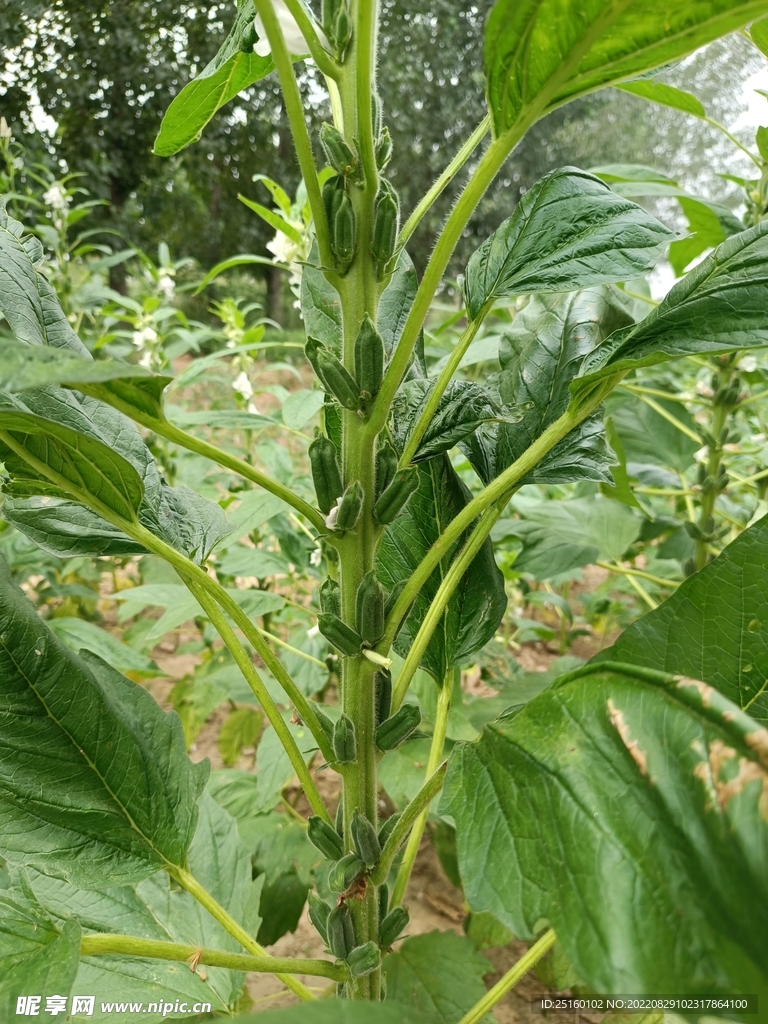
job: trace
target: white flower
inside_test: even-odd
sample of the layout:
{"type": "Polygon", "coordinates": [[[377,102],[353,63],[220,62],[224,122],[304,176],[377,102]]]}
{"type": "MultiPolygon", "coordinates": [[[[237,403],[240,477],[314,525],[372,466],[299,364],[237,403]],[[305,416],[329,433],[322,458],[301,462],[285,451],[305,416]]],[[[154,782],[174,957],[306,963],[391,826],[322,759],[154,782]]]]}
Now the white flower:
{"type": "Polygon", "coordinates": [[[322,558],[322,550],[318,545],[312,552],[309,560],[311,565],[317,567],[321,566],[322,558]]]}
{"type": "Polygon", "coordinates": [[[757,367],[757,360],[755,356],[745,356],[737,364],[739,370],[743,372],[754,372],[757,367]]]}
{"type": "Polygon", "coordinates": [[[151,368],[153,360],[153,356],[151,351],[147,349],[140,357],[138,361],[139,365],[145,368],[151,368]]]}
{"type": "Polygon", "coordinates": [[[247,407],[247,412],[252,415],[259,415],[258,409],[253,401],[249,401],[247,407]]]}
{"type": "Polygon", "coordinates": [[[9,125],[4,117],[0,117],[0,138],[12,138],[12,134],[9,125]]]}
{"type": "Polygon", "coordinates": [[[63,211],[67,209],[69,205],[69,200],[64,189],[58,184],[53,184],[43,195],[43,200],[51,209],[56,210],[63,211]]]}
{"type": "MultiPolygon", "coordinates": [[[[265,247],[279,260],[284,263],[289,264],[293,262],[298,254],[299,248],[295,241],[283,232],[279,230],[274,237],[265,247]]],[[[302,225],[293,225],[300,229],[302,225]]]]}
{"type": "MultiPolygon", "coordinates": [[[[273,7],[290,54],[305,54],[310,52],[302,32],[291,14],[285,5],[284,0],[273,0],[273,7]]],[[[266,56],[272,51],[260,16],[256,16],[253,26],[259,37],[253,52],[260,56],[266,56]]],[[[318,34],[323,38],[318,28],[318,34]]]]}
{"type": "Polygon", "coordinates": [[[339,499],[330,510],[325,519],[325,524],[328,529],[333,530],[335,527],[339,511],[340,499],[339,499]]]}
{"type": "Polygon", "coordinates": [[[134,345],[140,350],[149,345],[155,344],[158,340],[158,333],[151,327],[148,326],[133,332],[132,340],[134,345]]]}
{"type": "Polygon", "coordinates": [[[232,383],[232,387],[234,391],[241,395],[244,400],[249,401],[253,395],[253,388],[247,374],[244,370],[232,383]]]}
{"type": "Polygon", "coordinates": [[[172,277],[167,274],[164,274],[160,276],[158,283],[158,287],[165,299],[169,301],[173,299],[175,291],[175,283],[172,277]]]}
{"type": "Polygon", "coordinates": [[[307,637],[311,639],[319,635],[319,626],[315,625],[306,631],[307,637]]]}

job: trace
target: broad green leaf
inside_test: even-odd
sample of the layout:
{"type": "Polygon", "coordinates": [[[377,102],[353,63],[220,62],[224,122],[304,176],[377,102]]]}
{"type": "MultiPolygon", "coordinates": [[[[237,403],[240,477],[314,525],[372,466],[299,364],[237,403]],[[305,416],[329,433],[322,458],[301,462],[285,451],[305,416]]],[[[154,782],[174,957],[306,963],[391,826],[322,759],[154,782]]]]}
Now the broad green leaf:
{"type": "Polygon", "coordinates": [[[386,353],[392,353],[400,337],[415,297],[418,284],[418,280],[415,268],[406,250],[402,250],[398,257],[396,267],[381,296],[377,313],[377,329],[384,342],[386,353]]]}
{"type": "Polygon", "coordinates": [[[220,728],[218,738],[218,745],[222,758],[223,763],[228,766],[235,764],[241,755],[244,747],[256,747],[263,727],[263,718],[259,711],[250,707],[242,707],[232,710],[220,728]]]}
{"type": "MultiPolygon", "coordinates": [[[[171,886],[165,871],[130,886],[106,887],[95,892],[78,889],[62,879],[29,871],[29,880],[35,895],[46,911],[59,921],[76,921],[85,932],[128,934],[148,939],[198,945],[233,952],[241,952],[241,947],[188,893],[171,886]]],[[[244,974],[210,966],[192,973],[186,964],[131,957],[95,956],[81,959],[74,991],[96,994],[94,1021],[114,1019],[114,1014],[101,1012],[101,1001],[138,1003],[187,1001],[211,1002],[213,1010],[226,1013],[239,999],[244,974]]],[[[231,915],[253,935],[259,926],[258,904],[263,882],[251,880],[250,852],[238,834],[235,822],[207,793],[200,798],[200,819],[189,850],[189,867],[195,877],[231,915]]],[[[141,1020],[161,1020],[162,1012],[155,1017],[125,1011],[121,1019],[127,1024],[141,1020]]]]}
{"type": "Polygon", "coordinates": [[[643,520],[629,508],[599,498],[556,501],[529,500],[518,495],[514,505],[524,518],[510,525],[509,530],[524,541],[523,550],[514,561],[514,570],[529,573],[539,580],[546,580],[603,558],[613,561],[620,559],[626,550],[638,538],[643,520]]]}
{"type": "Polygon", "coordinates": [[[85,649],[96,655],[123,674],[131,673],[132,677],[149,678],[165,675],[155,662],[127,645],[107,631],[86,620],[72,617],[56,617],[48,620],[48,625],[52,633],[68,647],[75,652],[85,649]]]}
{"type": "MultiPolygon", "coordinates": [[[[152,629],[149,637],[158,637],[185,622],[205,614],[197,601],[183,584],[149,584],[116,592],[113,597],[123,605],[119,617],[120,622],[141,613],[146,607],[162,607],[168,610],[152,629]]],[[[286,601],[281,595],[266,591],[252,589],[226,588],[228,592],[252,618],[282,609],[286,601]]]]}
{"type": "Polygon", "coordinates": [[[585,93],[635,77],[672,62],[765,14],[768,8],[764,0],[701,0],[692,6],[689,0],[673,0],[663,5],[630,0],[497,0],[488,18],[485,31],[485,67],[488,103],[497,136],[585,93]]]}
{"type": "Polygon", "coordinates": [[[612,647],[596,656],[596,660],[621,661],[667,671],[676,671],[702,679],[714,687],[760,722],[768,723],[768,602],[764,582],[768,571],[768,517],[764,517],[725,548],[719,557],[688,579],[657,609],[647,614],[627,628],[612,647]]]}
{"type": "Polygon", "coordinates": [[[591,169],[592,172],[605,181],[620,195],[630,198],[648,198],[671,197],[677,200],[687,221],[688,235],[671,243],[667,255],[676,275],[680,277],[691,262],[708,249],[717,246],[728,237],[744,230],[744,226],[731,210],[722,204],[703,197],[692,195],[671,179],[653,169],[635,165],[610,165],[591,169]]]}
{"type": "Polygon", "coordinates": [[[692,94],[662,82],[647,80],[640,80],[620,84],[616,87],[623,91],[655,103],[672,108],[702,119],[707,119],[706,111],[700,100],[692,94]]]}
{"type": "Polygon", "coordinates": [[[4,489],[17,498],[29,495],[67,498],[73,492],[92,498],[108,510],[129,522],[135,522],[144,491],[139,475],[120,453],[82,430],[84,417],[71,405],[59,402],[57,393],[33,392],[35,400],[28,404],[20,398],[0,394],[0,456],[11,478],[4,489]]]}
{"type": "MultiPolygon", "coordinates": [[[[638,396],[619,390],[610,395],[606,401],[606,410],[613,419],[616,433],[623,447],[627,462],[631,464],[666,466],[679,476],[694,464],[694,453],[703,446],[703,440],[699,443],[638,396]]],[[[693,417],[682,403],[654,396],[652,402],[671,416],[683,427],[695,434],[699,428],[693,417]]]]}
{"type": "MultiPolygon", "coordinates": [[[[155,535],[200,564],[217,541],[229,532],[222,508],[186,487],[171,488],[165,483],[138,429],[122,414],[94,398],[55,388],[30,389],[17,396],[0,396],[0,430],[3,423],[32,456],[50,465],[69,485],[53,485],[15,452],[3,457],[11,478],[5,489],[15,500],[3,506],[3,516],[38,542],[42,547],[57,554],[130,554],[144,549],[120,531],[118,523],[108,523],[96,510],[75,502],[95,498],[125,521],[137,520],[155,535]],[[52,512],[50,500],[57,502],[52,512]]],[[[8,442],[0,439],[0,450],[8,452],[8,442]]],[[[153,378],[153,387],[164,378],[153,378]]]]}
{"type": "Polygon", "coordinates": [[[180,723],[175,715],[163,713],[152,696],[86,651],[77,657],[54,637],[12,580],[6,563],[0,560],[0,681],[5,752],[0,764],[0,853],[10,861],[58,872],[84,888],[143,879],[166,864],[184,865],[197,820],[197,798],[207,778],[208,764],[192,765],[186,756],[180,723]]]}
{"type": "Polygon", "coordinates": [[[763,18],[750,25],[749,34],[752,41],[764,55],[768,56],[768,18],[763,18]]]}
{"type": "MultiPolygon", "coordinates": [[[[433,932],[408,938],[385,961],[384,968],[387,981],[387,998],[411,1007],[417,1012],[422,1012],[445,1024],[456,1024],[487,992],[482,978],[494,969],[488,960],[478,952],[469,938],[448,932],[433,932]]],[[[482,1018],[484,1024],[490,1024],[495,1019],[489,1014],[482,1018]]]]}
{"type": "MultiPolygon", "coordinates": [[[[570,400],[569,386],[586,356],[616,330],[633,322],[628,301],[618,290],[609,286],[600,286],[567,295],[553,294],[534,296],[517,316],[502,340],[499,356],[502,369],[494,382],[503,414],[509,421],[483,427],[463,447],[484,482],[488,483],[519,458],[542,433],[566,411],[570,400]]],[[[526,478],[524,482],[559,483],[582,479],[609,480],[610,455],[606,448],[602,427],[602,417],[599,412],[578,427],[546,456],[526,478]]]]}
{"type": "Polygon", "coordinates": [[[287,400],[283,403],[282,412],[283,421],[287,427],[297,430],[302,429],[319,411],[322,407],[324,402],[324,393],[318,389],[313,390],[299,389],[291,394],[287,400]]]}
{"type": "Polygon", "coordinates": [[[0,391],[17,392],[32,388],[46,387],[53,384],[100,382],[122,377],[135,378],[153,378],[151,372],[142,367],[109,359],[97,361],[81,356],[69,349],[52,347],[50,343],[33,344],[0,337],[0,391]]]}
{"type": "Polygon", "coordinates": [[[4,206],[0,202],[0,310],[16,338],[27,344],[67,349],[76,356],[87,356],[87,351],[77,337],[63,312],[53,289],[41,270],[42,251],[36,238],[32,236],[22,239],[23,225],[7,215],[4,206]]]}
{"type": "MultiPolygon", "coordinates": [[[[56,994],[68,997],[73,985],[78,967],[80,944],[80,927],[74,922],[67,923],[63,928],[58,928],[50,918],[24,894],[6,891],[0,897],[0,1012],[3,1020],[11,1021],[17,1013],[17,1000],[20,996],[56,994]]],[[[43,995],[37,1009],[40,1016],[45,1013],[46,1001],[43,995]]]]}
{"type": "Polygon", "coordinates": [[[586,358],[579,375],[572,383],[571,389],[577,403],[606,377],[623,374],[632,369],[661,362],[682,356],[734,351],[768,345],[768,222],[764,222],[729,238],[674,286],[658,306],[638,324],[617,331],[586,358]]]}
{"type": "Polygon", "coordinates": [[[415,1012],[406,1005],[399,1005],[393,1002],[380,1003],[358,1002],[343,1000],[328,1000],[305,1003],[287,1009],[263,1012],[238,1018],[241,1024],[439,1024],[439,1019],[429,1014],[415,1012]]]}
{"type": "Polygon", "coordinates": [[[594,992],[638,992],[759,993],[761,1001],[768,991],[768,732],[715,690],[695,680],[611,663],[588,667],[563,678],[513,716],[488,725],[478,743],[457,745],[452,755],[441,811],[454,817],[461,874],[472,910],[490,910],[519,937],[530,938],[543,921],[551,923],[574,970],[594,992]]]}
{"type": "Polygon", "coordinates": [[[239,502],[234,511],[230,511],[228,518],[231,528],[229,539],[234,541],[251,532],[276,515],[287,510],[288,506],[281,498],[261,489],[255,489],[250,491],[238,493],[239,502]]]}
{"type": "Polygon", "coordinates": [[[673,234],[642,208],[616,194],[602,180],[576,168],[559,168],[543,178],[524,194],[512,216],[502,223],[471,257],[466,269],[465,296],[469,318],[476,319],[487,304],[501,297],[545,291],[567,292],[598,284],[628,280],[642,276],[653,268],[673,234]]]}
{"type": "MultiPolygon", "coordinates": [[[[482,425],[499,418],[499,412],[485,388],[475,382],[456,380],[449,383],[412,460],[413,463],[422,462],[450,449],[482,425]]],[[[417,378],[404,381],[397,393],[392,408],[390,427],[396,444],[401,450],[405,448],[410,435],[432,392],[436,381],[417,378]]]]}
{"type": "Polygon", "coordinates": [[[315,242],[308,261],[303,267],[301,285],[301,311],[307,335],[316,339],[336,353],[340,353],[342,342],[342,320],[341,301],[337,291],[326,279],[319,267],[319,251],[315,242]]]}
{"type": "Polygon", "coordinates": [[[159,156],[171,156],[198,139],[202,131],[217,111],[241,92],[268,75],[275,68],[271,55],[263,57],[241,49],[244,33],[252,26],[256,13],[253,0],[245,0],[239,10],[232,30],[213,60],[175,97],[165,114],[154,147],[154,153],[159,156]]]}
{"type": "MultiPolygon", "coordinates": [[[[409,579],[417,566],[449,523],[469,501],[469,492],[459,479],[446,455],[440,455],[419,466],[419,487],[395,522],[385,530],[379,550],[376,571],[382,583],[391,590],[409,579]]],[[[427,648],[422,663],[441,685],[447,670],[481,648],[494,634],[506,607],[503,577],[494,560],[491,542],[487,540],[457,587],[427,648]]],[[[403,656],[407,653],[452,559],[463,542],[463,537],[448,553],[421,590],[394,644],[395,650],[403,656]]]]}

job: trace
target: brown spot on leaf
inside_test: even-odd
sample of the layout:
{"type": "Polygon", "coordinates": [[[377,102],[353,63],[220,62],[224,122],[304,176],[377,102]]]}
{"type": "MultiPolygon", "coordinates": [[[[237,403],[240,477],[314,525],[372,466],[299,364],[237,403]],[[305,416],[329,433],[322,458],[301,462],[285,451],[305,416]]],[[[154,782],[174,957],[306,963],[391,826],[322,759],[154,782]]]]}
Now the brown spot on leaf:
{"type": "Polygon", "coordinates": [[[710,706],[712,696],[715,692],[713,688],[704,682],[689,677],[681,676],[675,676],[676,685],[680,688],[685,688],[690,687],[698,690],[701,696],[703,706],[708,707],[710,706]]]}
{"type": "MultiPolygon", "coordinates": [[[[768,822],[768,773],[760,765],[744,756],[739,756],[736,750],[720,740],[713,740],[709,746],[708,760],[698,763],[694,770],[695,777],[700,778],[710,792],[713,785],[718,804],[723,812],[727,811],[728,806],[733,797],[741,793],[749,783],[756,781],[761,783],[761,792],[758,805],[761,818],[768,822]],[[728,779],[723,779],[723,769],[735,761],[739,764],[735,775],[728,779]]],[[[705,808],[710,810],[712,806],[710,802],[705,808]]]]}
{"type": "Polygon", "coordinates": [[[763,765],[768,768],[768,729],[764,728],[760,728],[754,732],[749,733],[745,735],[745,741],[750,748],[755,751],[763,765]]]}
{"type": "Polygon", "coordinates": [[[612,699],[609,698],[607,704],[608,711],[612,725],[616,728],[622,741],[643,775],[648,777],[646,753],[641,750],[637,741],[629,738],[629,730],[621,710],[617,709],[613,703],[612,699]]]}

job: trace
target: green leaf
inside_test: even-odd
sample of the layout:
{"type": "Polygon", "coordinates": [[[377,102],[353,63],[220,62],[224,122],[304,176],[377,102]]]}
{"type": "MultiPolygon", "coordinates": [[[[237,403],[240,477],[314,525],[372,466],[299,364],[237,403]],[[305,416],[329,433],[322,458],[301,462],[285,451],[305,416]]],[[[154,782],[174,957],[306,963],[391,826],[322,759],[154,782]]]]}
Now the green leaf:
{"type": "Polygon", "coordinates": [[[33,261],[26,246],[30,244],[30,237],[22,241],[23,225],[6,214],[4,206],[0,202],[0,310],[16,338],[27,344],[67,349],[79,356],[88,356],[87,351],[72,329],[47,278],[43,275],[39,261],[33,261]]]}
{"type": "Polygon", "coordinates": [[[596,656],[595,660],[621,661],[667,671],[675,671],[703,679],[763,724],[768,722],[768,601],[765,590],[765,575],[768,570],[768,517],[764,517],[725,548],[719,557],[688,579],[657,609],[645,615],[627,629],[612,647],[596,656]]]}
{"type": "Polygon", "coordinates": [[[291,394],[283,404],[282,411],[283,421],[288,428],[299,430],[315,417],[324,404],[324,394],[322,390],[299,389],[291,394]]]}
{"type": "Polygon", "coordinates": [[[52,635],[12,580],[6,563],[0,560],[0,680],[5,753],[0,764],[0,851],[7,860],[58,872],[84,888],[144,878],[166,864],[184,866],[197,819],[196,800],[206,781],[208,765],[192,765],[186,756],[180,723],[175,715],[163,713],[152,696],[86,651],[77,657],[52,635]]]}
{"type": "Polygon", "coordinates": [[[0,338],[0,390],[15,392],[57,384],[99,382],[110,381],[117,378],[154,378],[151,372],[143,367],[108,359],[98,361],[82,357],[68,349],[56,348],[47,343],[36,344],[26,343],[8,338],[0,338]]]}
{"type": "Polygon", "coordinates": [[[139,475],[123,456],[93,436],[83,415],[71,404],[62,403],[55,392],[35,391],[24,399],[0,394],[0,457],[12,479],[5,487],[13,496],[40,495],[67,498],[73,491],[82,494],[85,500],[92,498],[111,512],[130,522],[135,521],[145,491],[139,475]]]}
{"type": "Polygon", "coordinates": [[[245,0],[238,12],[235,23],[226,40],[214,58],[174,99],[165,114],[154,147],[154,153],[159,156],[171,156],[198,139],[205,127],[217,111],[244,90],[270,74],[274,67],[271,55],[263,56],[241,50],[244,33],[252,26],[256,13],[253,0],[245,0]]]}
{"type": "Polygon", "coordinates": [[[639,535],[643,520],[629,508],[596,498],[555,501],[532,500],[519,496],[515,500],[515,507],[523,517],[521,521],[510,525],[510,530],[524,541],[524,548],[514,561],[514,571],[529,573],[539,580],[547,580],[579,567],[592,564],[602,557],[611,560],[618,560],[639,535]]]}
{"type": "MultiPolygon", "coordinates": [[[[436,411],[411,462],[418,463],[449,450],[483,424],[498,419],[499,412],[485,388],[475,382],[457,380],[449,382],[436,411]]],[[[417,378],[404,381],[393,402],[390,426],[394,442],[403,451],[410,435],[434,388],[435,380],[417,378]]]]}
{"type": "MultiPolygon", "coordinates": [[[[183,584],[148,584],[116,592],[112,597],[123,605],[118,619],[122,622],[141,613],[146,607],[161,607],[169,609],[153,628],[148,637],[158,637],[185,622],[205,614],[197,601],[183,584]]],[[[233,587],[226,590],[252,618],[278,610],[285,606],[285,599],[279,594],[254,589],[246,590],[233,587]]]]}
{"type": "Polygon", "coordinates": [[[293,224],[277,212],[266,207],[259,203],[249,199],[241,194],[237,196],[245,206],[254,212],[276,231],[281,232],[297,244],[302,246],[303,240],[301,233],[295,228],[293,224]]]}
{"type": "Polygon", "coordinates": [[[752,41],[764,55],[768,56],[768,18],[763,18],[750,25],[749,34],[752,41]]]}
{"type": "MultiPolygon", "coordinates": [[[[627,460],[631,464],[647,464],[668,467],[679,476],[694,464],[694,454],[703,444],[703,440],[699,443],[636,395],[621,390],[610,395],[606,402],[606,409],[612,418],[627,460]]],[[[690,431],[694,433],[699,429],[695,420],[682,403],[654,396],[652,401],[690,431]]]]}
{"type": "Polygon", "coordinates": [[[304,1003],[287,1009],[264,1012],[239,1018],[241,1024],[437,1024],[440,1019],[414,1012],[410,1007],[392,1002],[381,1003],[355,1002],[344,1000],[327,1000],[322,1002],[304,1003]]]}
{"type": "Polygon", "coordinates": [[[221,727],[218,738],[218,745],[222,758],[223,763],[228,766],[235,764],[241,755],[243,748],[256,746],[263,726],[263,718],[260,712],[254,708],[248,707],[243,707],[232,710],[221,727]]]}
{"type": "MultiPolygon", "coordinates": [[[[142,938],[190,944],[232,952],[242,951],[240,945],[188,893],[171,886],[165,871],[133,885],[89,891],[78,889],[62,879],[28,871],[32,891],[48,913],[60,921],[78,922],[85,932],[128,934],[142,938]]],[[[101,1000],[132,1002],[211,1002],[213,1009],[225,1013],[237,1003],[244,978],[243,973],[209,967],[193,972],[185,965],[135,957],[97,956],[82,958],[74,990],[96,995],[96,1012],[93,1019],[107,1021],[115,1015],[101,1012],[101,1000]]],[[[259,926],[258,905],[263,883],[251,879],[250,852],[238,834],[235,822],[208,794],[202,794],[198,825],[189,850],[189,867],[195,877],[233,917],[253,935],[259,926]]],[[[146,1014],[125,1013],[121,1019],[126,1023],[148,1019],[146,1014]]]]}
{"type": "MultiPolygon", "coordinates": [[[[395,522],[384,530],[375,571],[385,587],[392,589],[407,581],[417,566],[450,522],[470,500],[470,493],[455,473],[447,456],[441,455],[418,467],[419,487],[395,522]]],[[[481,648],[493,636],[506,608],[506,598],[503,577],[494,560],[491,542],[487,540],[455,590],[426,650],[422,664],[441,685],[447,669],[481,648]]],[[[421,590],[394,644],[396,652],[405,656],[426,614],[430,604],[454,556],[465,540],[463,535],[448,553],[421,590]]]]}
{"type": "MultiPolygon", "coordinates": [[[[488,483],[519,458],[542,433],[566,411],[570,400],[569,386],[586,356],[617,329],[633,322],[628,301],[618,290],[610,286],[600,286],[567,295],[550,294],[532,297],[502,339],[499,358],[503,368],[494,382],[503,414],[510,422],[483,427],[463,447],[484,482],[488,483]]],[[[561,483],[584,479],[608,481],[610,457],[605,445],[600,412],[581,424],[552,450],[525,478],[526,483],[561,483]]]]}
{"type": "Polygon", "coordinates": [[[76,652],[85,649],[96,655],[122,674],[131,673],[133,677],[152,678],[165,675],[155,662],[127,645],[107,631],[86,620],[72,617],[56,617],[48,620],[48,625],[52,633],[72,650],[76,652]]]}
{"type": "MultiPolygon", "coordinates": [[[[427,1014],[443,1024],[456,1024],[487,992],[482,978],[493,970],[489,961],[478,952],[469,938],[448,932],[433,931],[427,934],[407,938],[396,951],[386,958],[384,965],[387,982],[387,998],[411,1007],[417,1012],[427,1014]]],[[[484,1024],[490,1024],[494,1019],[490,1013],[481,1018],[484,1024]]]]}
{"type": "Polygon", "coordinates": [[[764,161],[768,159],[768,128],[762,127],[763,126],[757,128],[756,135],[756,142],[760,155],[764,161]]]}
{"type": "Polygon", "coordinates": [[[602,0],[497,0],[487,20],[485,34],[485,66],[488,102],[497,136],[585,93],[641,75],[653,69],[671,63],[711,41],[737,29],[767,12],[768,4],[761,0],[702,0],[693,7],[688,0],[672,0],[662,6],[602,0]]]}
{"type": "Polygon", "coordinates": [[[326,279],[319,267],[319,251],[315,242],[310,254],[309,261],[303,266],[301,285],[301,311],[307,336],[317,339],[326,347],[340,355],[342,344],[342,319],[341,302],[338,292],[326,279]]]}
{"type": "MultiPolygon", "coordinates": [[[[56,994],[68,997],[74,983],[78,965],[80,942],[80,927],[72,921],[60,931],[43,911],[20,893],[18,897],[18,903],[8,895],[0,895],[0,1014],[3,1020],[12,1020],[17,1013],[17,1000],[20,996],[56,994]]],[[[45,995],[37,1006],[39,1015],[45,1012],[45,995]]]]}
{"type": "Polygon", "coordinates": [[[417,273],[406,250],[401,250],[394,270],[380,299],[377,314],[377,329],[384,342],[385,350],[388,355],[393,351],[401,335],[416,294],[418,283],[417,273]]]}
{"type": "Polygon", "coordinates": [[[652,102],[675,109],[699,118],[706,119],[707,115],[704,106],[697,97],[692,94],[662,82],[647,80],[642,80],[618,84],[617,88],[652,102]]]}
{"type": "Polygon", "coordinates": [[[726,352],[768,345],[768,223],[764,222],[729,238],[674,286],[658,306],[638,324],[617,331],[585,359],[580,373],[570,388],[577,403],[605,377],[624,374],[629,370],[688,355],[726,352]]]}
{"type": "Polygon", "coordinates": [[[455,818],[460,868],[469,905],[476,911],[490,910],[519,937],[531,938],[544,920],[552,925],[572,967],[592,990],[607,992],[694,991],[701,993],[768,993],[768,732],[710,687],[696,681],[616,664],[590,666],[560,680],[515,715],[487,727],[478,743],[457,745],[452,756],[441,811],[455,818]]]}
{"type": "Polygon", "coordinates": [[[470,258],[466,269],[465,296],[469,318],[476,319],[486,304],[502,297],[544,291],[568,292],[596,284],[628,280],[642,276],[653,268],[673,234],[642,208],[616,194],[601,180],[577,168],[567,167],[558,169],[540,180],[522,197],[513,215],[501,224],[470,258]]]}
{"type": "Polygon", "coordinates": [[[380,763],[379,770],[379,779],[380,783],[396,808],[403,809],[414,798],[425,782],[425,767],[428,761],[431,740],[426,738],[408,740],[386,754],[380,763]]]}
{"type": "Polygon", "coordinates": [[[253,254],[238,254],[215,265],[205,276],[192,294],[197,296],[214,280],[221,274],[237,266],[248,265],[266,265],[288,270],[287,266],[273,259],[253,254]]]}

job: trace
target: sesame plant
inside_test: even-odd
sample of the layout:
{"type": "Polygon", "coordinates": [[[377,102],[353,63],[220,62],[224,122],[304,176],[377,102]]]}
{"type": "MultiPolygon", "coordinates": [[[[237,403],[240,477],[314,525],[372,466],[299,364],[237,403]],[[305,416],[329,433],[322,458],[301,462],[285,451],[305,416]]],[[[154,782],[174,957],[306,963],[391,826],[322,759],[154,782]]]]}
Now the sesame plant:
{"type": "MultiPolygon", "coordinates": [[[[525,483],[612,482],[602,403],[636,370],[686,356],[724,356],[768,345],[768,225],[762,221],[725,239],[644,316],[620,285],[648,274],[674,237],[660,222],[592,174],[566,166],[542,178],[467,262],[463,282],[464,329],[439,375],[427,376],[422,329],[458,241],[489,184],[531,125],[549,111],[591,91],[640,77],[768,13],[767,0],[538,2],[497,0],[488,17],[484,45],[488,115],[414,210],[404,218],[386,168],[391,155],[386,98],[376,90],[378,4],[373,0],[325,0],[317,16],[299,0],[244,0],[223,49],[169,107],[155,150],[168,156],[196,139],[222,104],[272,72],[278,75],[311,216],[313,240],[300,276],[307,359],[322,393],[322,427],[308,446],[315,496],[312,502],[252,460],[186,431],[164,411],[163,396],[173,379],[137,362],[92,357],[72,328],[48,279],[41,244],[5,211],[0,224],[0,305],[10,333],[0,338],[0,457],[4,465],[2,518],[53,555],[126,556],[148,553],[170,565],[242,674],[302,788],[308,813],[290,809],[317,864],[308,912],[326,953],[317,959],[274,956],[255,937],[281,905],[253,873],[249,845],[207,787],[208,765],[188,760],[180,719],[91,651],[74,652],[56,639],[0,562],[0,688],[4,737],[0,765],[0,851],[8,866],[8,886],[0,899],[1,1007],[8,1020],[30,995],[64,997],[131,981],[146,997],[124,1019],[238,1012],[245,973],[271,973],[307,1006],[280,1011],[283,1019],[479,1021],[554,946],[571,984],[592,992],[681,993],[728,997],[733,1020],[747,1012],[741,997],[768,999],[768,706],[766,657],[768,524],[759,520],[591,663],[515,700],[473,740],[447,744],[457,667],[493,637],[507,603],[490,533],[525,483]],[[248,610],[248,595],[220,584],[215,551],[235,527],[220,505],[183,486],[169,487],[139,429],[222,467],[283,509],[317,552],[324,574],[316,593],[319,633],[333,646],[337,700],[315,701],[248,610]],[[488,993],[452,935],[408,938],[407,886],[430,813],[451,836],[465,899],[531,947],[488,993]],[[379,780],[423,722],[415,691],[418,670],[432,678],[433,728],[419,785],[395,815],[380,820],[379,780]],[[455,373],[495,302],[527,296],[508,331],[494,389],[455,373]],[[406,252],[414,227],[465,167],[470,168],[420,281],[406,252]],[[311,139],[293,65],[310,58],[327,85],[332,119],[311,139]],[[475,472],[473,491],[458,477],[448,453],[459,445],[475,472]],[[337,775],[342,795],[332,815],[320,773],[337,775]]],[[[595,504],[607,535],[616,531],[610,500],[595,504]]]]}

